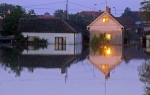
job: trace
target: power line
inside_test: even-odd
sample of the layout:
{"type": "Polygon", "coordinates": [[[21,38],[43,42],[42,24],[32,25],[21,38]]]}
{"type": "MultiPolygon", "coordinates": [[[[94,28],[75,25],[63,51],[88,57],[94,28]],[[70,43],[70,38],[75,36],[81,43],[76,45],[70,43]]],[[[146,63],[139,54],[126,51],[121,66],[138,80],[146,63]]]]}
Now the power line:
{"type": "Polygon", "coordinates": [[[67,1],[70,3],[76,5],[87,8],[92,9],[93,9],[93,8],[81,5],[76,3],[71,2],[67,1]]]}
{"type": "Polygon", "coordinates": [[[61,2],[52,3],[44,4],[34,5],[22,6],[25,7],[32,6],[36,6],[47,5],[54,4],[65,3],[67,1],[65,1],[61,2]]]}

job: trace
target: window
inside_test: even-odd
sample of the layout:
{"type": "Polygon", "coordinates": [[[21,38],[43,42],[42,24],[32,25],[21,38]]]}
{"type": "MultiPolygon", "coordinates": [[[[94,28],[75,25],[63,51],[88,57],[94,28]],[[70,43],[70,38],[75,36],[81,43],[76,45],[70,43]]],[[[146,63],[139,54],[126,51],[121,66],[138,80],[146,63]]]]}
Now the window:
{"type": "Polygon", "coordinates": [[[109,40],[111,40],[111,35],[110,34],[106,34],[106,38],[109,40]]]}
{"type": "Polygon", "coordinates": [[[55,37],[55,50],[66,50],[66,37],[55,37]]]}
{"type": "Polygon", "coordinates": [[[102,19],[103,22],[108,22],[109,20],[109,18],[107,17],[103,18],[102,19]]]}

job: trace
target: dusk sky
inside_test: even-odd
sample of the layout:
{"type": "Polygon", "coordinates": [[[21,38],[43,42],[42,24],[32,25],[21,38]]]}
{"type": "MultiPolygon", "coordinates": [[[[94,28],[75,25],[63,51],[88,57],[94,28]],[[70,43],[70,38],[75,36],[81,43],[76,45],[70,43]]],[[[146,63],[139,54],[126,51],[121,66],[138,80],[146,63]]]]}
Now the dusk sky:
{"type": "MultiPolygon", "coordinates": [[[[60,9],[65,9],[66,5],[66,2],[67,0],[40,0],[42,1],[38,0],[1,0],[1,3],[5,3],[19,5],[23,6],[27,9],[25,10],[34,9],[37,15],[38,14],[44,14],[46,12],[50,12],[48,13],[53,14],[55,10],[60,9]],[[38,6],[33,6],[33,5],[37,5],[38,6]]],[[[90,10],[88,11],[94,10],[94,4],[98,4],[95,7],[96,12],[97,11],[100,10],[104,11],[105,9],[106,4],[105,2],[107,1],[103,0],[68,0],[69,1],[69,13],[76,13],[82,11],[86,11],[90,10]],[[80,5],[82,6],[79,6],[80,5]]],[[[123,13],[125,8],[127,7],[131,8],[132,11],[138,11],[140,6],[140,2],[144,1],[142,0],[107,0],[108,6],[111,7],[111,11],[113,15],[115,13],[115,9],[116,8],[116,12],[117,16],[121,15],[121,13],[123,13]],[[114,9],[113,7],[114,7],[115,7],[114,9]]]]}

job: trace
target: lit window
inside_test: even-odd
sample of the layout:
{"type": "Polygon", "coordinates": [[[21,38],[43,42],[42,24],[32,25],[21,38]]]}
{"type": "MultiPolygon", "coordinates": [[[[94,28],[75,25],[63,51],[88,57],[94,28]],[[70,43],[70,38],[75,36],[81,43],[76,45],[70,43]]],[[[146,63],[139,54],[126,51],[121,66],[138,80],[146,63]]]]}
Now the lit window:
{"type": "Polygon", "coordinates": [[[109,20],[109,18],[102,18],[103,22],[108,22],[109,20]]]}
{"type": "Polygon", "coordinates": [[[55,37],[55,50],[66,50],[66,37],[55,37]]]}
{"type": "Polygon", "coordinates": [[[106,64],[102,64],[101,67],[104,71],[105,69],[108,70],[109,68],[110,67],[106,64]]]}
{"type": "Polygon", "coordinates": [[[110,34],[106,34],[106,37],[109,41],[111,39],[111,35],[110,34]]]}

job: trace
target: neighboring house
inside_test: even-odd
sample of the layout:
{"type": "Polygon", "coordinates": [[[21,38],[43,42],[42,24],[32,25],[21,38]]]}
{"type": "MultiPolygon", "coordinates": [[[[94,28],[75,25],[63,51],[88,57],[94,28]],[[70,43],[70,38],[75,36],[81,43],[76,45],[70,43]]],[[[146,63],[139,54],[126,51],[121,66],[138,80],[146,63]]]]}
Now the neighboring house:
{"type": "Polygon", "coordinates": [[[96,54],[94,54],[91,52],[87,59],[90,63],[91,63],[104,74],[106,80],[107,79],[110,77],[110,72],[115,69],[115,67],[119,65],[123,60],[123,47],[121,46],[110,46],[106,51],[106,55],[100,55],[98,51],[96,54]]]}
{"type": "Polygon", "coordinates": [[[45,15],[35,15],[39,18],[55,18],[54,15],[50,15],[47,11],[46,13],[43,14],[45,15]]]}
{"type": "Polygon", "coordinates": [[[135,23],[134,22],[132,18],[128,17],[115,17],[110,13],[111,11],[109,7],[107,5],[106,9],[107,10],[103,13],[89,25],[88,24],[87,28],[91,35],[91,38],[94,34],[99,35],[101,33],[106,33],[107,38],[110,39],[110,43],[117,44],[123,44],[124,38],[124,30],[136,31],[136,27],[137,28],[135,23]]]}
{"type": "Polygon", "coordinates": [[[21,18],[19,22],[19,27],[18,29],[24,37],[28,37],[29,42],[34,40],[33,38],[42,38],[47,39],[49,44],[53,44],[54,45],[55,43],[56,47],[57,48],[63,48],[63,45],[64,45],[81,44],[82,42],[82,37],[81,33],[79,33],[75,30],[62,19],[58,18],[50,19],[31,18],[21,18]],[[61,44],[62,46],[60,46],[61,44]]]}
{"type": "Polygon", "coordinates": [[[132,10],[131,15],[137,26],[143,28],[145,32],[146,31],[149,31],[150,29],[150,23],[146,23],[148,22],[144,20],[140,15],[144,15],[144,12],[142,11],[133,11],[132,10]]]}

